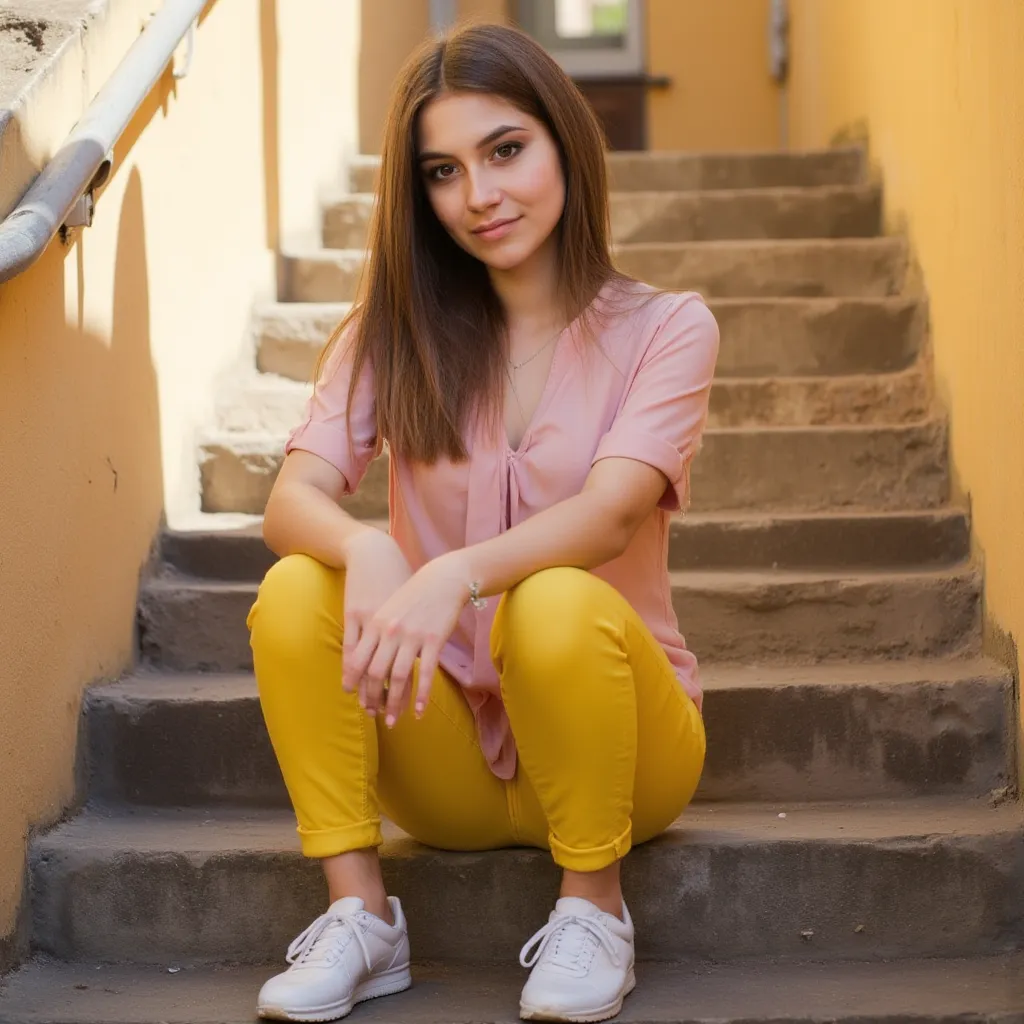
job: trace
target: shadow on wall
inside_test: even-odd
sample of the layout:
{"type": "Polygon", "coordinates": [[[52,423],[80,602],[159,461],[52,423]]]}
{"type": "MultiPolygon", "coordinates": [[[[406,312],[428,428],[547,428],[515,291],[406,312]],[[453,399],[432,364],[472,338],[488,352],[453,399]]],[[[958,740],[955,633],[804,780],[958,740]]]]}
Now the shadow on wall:
{"type": "Polygon", "coordinates": [[[77,236],[71,253],[56,239],[34,268],[0,288],[0,378],[5,396],[0,404],[0,679],[0,871],[0,972],[27,952],[23,883],[28,831],[55,822],[76,799],[74,763],[82,693],[88,684],[118,676],[133,661],[135,610],[139,578],[160,525],[164,500],[157,379],[150,350],[150,311],[142,180],[134,168],[126,178],[119,212],[109,184],[97,218],[117,218],[116,246],[108,244],[99,226],[77,236]]]}

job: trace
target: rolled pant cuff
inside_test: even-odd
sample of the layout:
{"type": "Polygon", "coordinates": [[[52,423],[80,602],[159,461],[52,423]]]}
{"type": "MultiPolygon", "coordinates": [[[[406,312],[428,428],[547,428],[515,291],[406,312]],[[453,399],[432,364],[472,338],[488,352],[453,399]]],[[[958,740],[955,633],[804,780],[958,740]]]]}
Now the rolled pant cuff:
{"type": "Polygon", "coordinates": [[[300,825],[297,830],[299,834],[303,853],[307,858],[324,858],[338,855],[356,850],[380,846],[382,842],[381,824],[379,818],[373,818],[356,824],[321,830],[306,830],[300,825]]]}
{"type": "Polygon", "coordinates": [[[549,842],[553,858],[556,864],[565,869],[581,872],[592,872],[604,869],[626,856],[631,848],[631,823],[621,835],[609,843],[597,847],[581,849],[570,847],[559,841],[553,834],[549,835],[549,842]]]}

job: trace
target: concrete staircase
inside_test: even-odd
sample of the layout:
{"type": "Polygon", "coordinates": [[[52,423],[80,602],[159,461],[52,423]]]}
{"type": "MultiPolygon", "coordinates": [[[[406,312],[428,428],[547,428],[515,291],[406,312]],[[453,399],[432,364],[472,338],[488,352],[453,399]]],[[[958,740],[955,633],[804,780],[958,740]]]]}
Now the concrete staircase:
{"type": "MultiPolygon", "coordinates": [[[[981,654],[981,579],[970,561],[966,510],[950,504],[945,422],[933,405],[926,362],[927,316],[922,300],[904,294],[908,254],[903,241],[880,237],[879,189],[865,184],[858,151],[819,154],[709,157],[616,154],[611,157],[614,234],[622,267],[656,284],[703,290],[722,325],[722,351],[705,449],[694,469],[694,511],[673,523],[670,555],[676,607],[688,642],[704,662],[709,758],[698,801],[666,836],[634,852],[627,865],[627,895],[638,925],[641,984],[622,1017],[634,1021],[1024,1021],[1024,818],[1013,794],[1015,699],[1011,674],[981,654]]],[[[139,606],[140,664],[136,674],[88,693],[82,731],[88,802],[80,814],[32,843],[32,939],[41,959],[12,979],[0,1001],[0,1020],[14,1024],[233,1024],[251,1019],[258,984],[280,960],[288,942],[323,907],[324,889],[316,866],[302,860],[255,694],[244,617],[271,557],[252,528],[165,535],[160,570],[144,584],[139,606]]],[[[503,1021],[515,1019],[521,972],[507,966],[550,908],[558,876],[545,854],[521,850],[459,855],[428,850],[393,830],[383,851],[388,886],[408,904],[415,952],[427,961],[412,992],[355,1011],[365,1021],[503,1021]]],[[[351,298],[362,258],[375,164],[365,159],[352,168],[351,190],[324,208],[324,249],[286,254],[286,293],[254,316],[255,366],[223,398],[218,422],[201,447],[203,500],[206,511],[260,514],[280,461],[283,436],[300,415],[315,354],[351,298]]],[[[380,459],[346,507],[369,520],[386,517],[386,467],[380,459]]]]}

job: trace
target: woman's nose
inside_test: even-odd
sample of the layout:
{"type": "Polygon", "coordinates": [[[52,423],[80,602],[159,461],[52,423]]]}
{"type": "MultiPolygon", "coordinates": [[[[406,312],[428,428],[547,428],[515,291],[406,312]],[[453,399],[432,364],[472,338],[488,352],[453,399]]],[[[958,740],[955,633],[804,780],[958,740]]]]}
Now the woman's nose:
{"type": "Polygon", "coordinates": [[[466,203],[469,208],[475,211],[483,210],[500,202],[500,193],[492,179],[484,172],[471,173],[466,175],[467,187],[466,203]]]}

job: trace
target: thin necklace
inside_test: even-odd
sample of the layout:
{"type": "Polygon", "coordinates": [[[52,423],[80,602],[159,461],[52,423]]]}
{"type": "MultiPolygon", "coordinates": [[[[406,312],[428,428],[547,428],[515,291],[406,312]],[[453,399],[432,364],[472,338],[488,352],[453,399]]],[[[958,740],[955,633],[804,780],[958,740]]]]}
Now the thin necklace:
{"type": "Polygon", "coordinates": [[[524,428],[528,427],[528,422],[520,399],[511,374],[506,366],[506,375],[513,393],[520,415],[524,428]]]}
{"type": "Polygon", "coordinates": [[[528,358],[518,363],[513,362],[510,358],[506,360],[513,371],[517,371],[534,360],[536,358],[564,332],[564,328],[562,328],[548,340],[528,358]]]}

